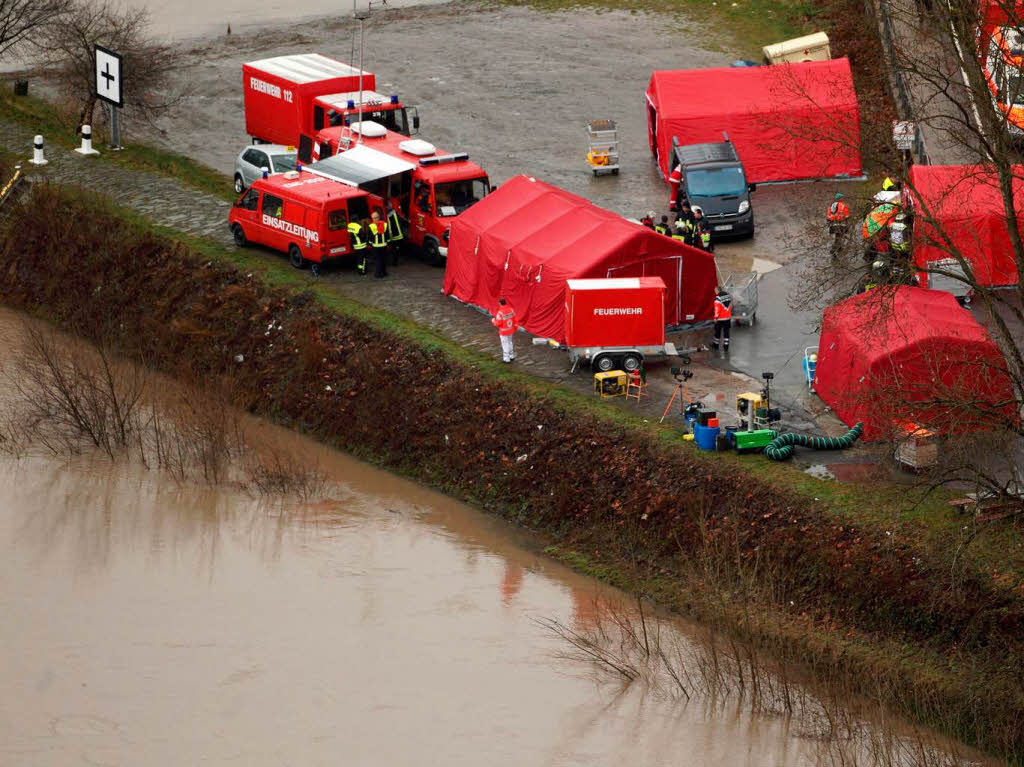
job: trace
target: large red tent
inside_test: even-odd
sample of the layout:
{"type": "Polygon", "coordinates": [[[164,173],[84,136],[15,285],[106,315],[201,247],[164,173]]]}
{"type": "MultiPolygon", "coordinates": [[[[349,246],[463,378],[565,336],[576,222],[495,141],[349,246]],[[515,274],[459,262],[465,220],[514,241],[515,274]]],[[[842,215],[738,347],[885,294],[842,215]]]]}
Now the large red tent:
{"type": "Polygon", "coordinates": [[[867,440],[890,438],[896,424],[908,422],[945,432],[985,427],[986,415],[1005,408],[1007,414],[1013,411],[1013,391],[1003,355],[982,326],[948,293],[905,286],[875,289],[842,302],[825,310],[818,352],[815,387],[818,394],[847,426],[862,420],[867,440]]]}
{"type": "Polygon", "coordinates": [[[564,311],[565,283],[567,279],[622,277],[661,277],[666,286],[665,322],[669,327],[712,319],[717,270],[712,255],[627,220],[584,199],[532,178],[519,176],[508,181],[455,219],[452,224],[444,285],[444,293],[489,311],[496,310],[498,297],[506,296],[514,307],[521,326],[538,336],[564,341],[564,311]]]}
{"type": "Polygon", "coordinates": [[[837,177],[861,176],[858,102],[848,60],[844,59],[755,67],[735,67],[689,70],[659,70],[652,73],[647,93],[648,128],[651,148],[663,173],[668,176],[674,136],[681,145],[722,141],[723,132],[727,133],[745,166],[749,183],[837,177]]]}
{"type": "MultiPolygon", "coordinates": [[[[1012,285],[1017,283],[1017,270],[1010,241],[1003,198],[996,173],[990,166],[971,165],[957,166],[912,165],[909,174],[910,200],[915,212],[913,251],[915,264],[922,270],[927,269],[929,263],[946,260],[957,250],[970,265],[975,279],[982,286],[1012,285]]],[[[1024,166],[1014,166],[1012,187],[1017,215],[1024,222],[1024,166]]]]}

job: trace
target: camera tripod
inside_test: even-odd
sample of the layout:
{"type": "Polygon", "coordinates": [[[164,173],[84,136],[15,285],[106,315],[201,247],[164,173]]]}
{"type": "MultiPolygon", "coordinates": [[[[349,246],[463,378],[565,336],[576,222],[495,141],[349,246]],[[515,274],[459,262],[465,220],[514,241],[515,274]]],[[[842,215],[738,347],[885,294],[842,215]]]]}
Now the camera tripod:
{"type": "Polygon", "coordinates": [[[693,374],[690,370],[682,370],[673,367],[671,371],[676,384],[675,388],[667,404],[659,421],[659,424],[663,422],[667,416],[674,402],[679,398],[680,414],[685,416],[687,404],[691,399],[685,388],[685,382],[692,378],[693,374]]]}

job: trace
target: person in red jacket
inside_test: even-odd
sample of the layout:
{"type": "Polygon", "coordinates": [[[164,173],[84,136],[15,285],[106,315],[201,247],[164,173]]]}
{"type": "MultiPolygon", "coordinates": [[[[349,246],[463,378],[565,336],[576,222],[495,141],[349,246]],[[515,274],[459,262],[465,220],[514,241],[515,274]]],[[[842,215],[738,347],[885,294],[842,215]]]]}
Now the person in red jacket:
{"type": "Polygon", "coordinates": [[[711,346],[717,350],[721,339],[725,351],[728,351],[729,346],[732,314],[731,297],[723,287],[718,287],[714,305],[714,339],[711,346]]]}
{"type": "Polygon", "coordinates": [[[675,211],[679,210],[679,203],[680,185],[682,180],[681,165],[676,165],[669,175],[668,180],[670,190],[669,211],[675,211]]]}
{"type": "Polygon", "coordinates": [[[510,306],[505,298],[500,297],[498,310],[491,321],[498,329],[504,363],[509,363],[515,360],[515,353],[513,341],[513,336],[517,328],[514,309],[510,306]]]}

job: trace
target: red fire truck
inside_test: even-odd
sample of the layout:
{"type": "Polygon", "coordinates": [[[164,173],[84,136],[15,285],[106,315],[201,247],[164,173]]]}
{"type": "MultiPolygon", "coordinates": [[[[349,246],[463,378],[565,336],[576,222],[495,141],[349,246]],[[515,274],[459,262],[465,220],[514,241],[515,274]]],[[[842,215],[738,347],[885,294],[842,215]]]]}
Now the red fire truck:
{"type": "Polygon", "coordinates": [[[258,180],[234,203],[229,215],[229,226],[237,245],[242,248],[249,243],[256,243],[287,253],[291,264],[300,269],[309,264],[317,275],[321,266],[330,261],[350,256],[353,252],[347,228],[349,221],[360,221],[370,216],[369,196],[358,188],[303,171],[290,171],[258,180]]]}
{"type": "Polygon", "coordinates": [[[439,265],[447,255],[449,232],[452,219],[484,197],[490,190],[489,180],[484,170],[469,160],[467,153],[450,154],[421,139],[410,139],[371,121],[353,122],[350,126],[324,129],[317,134],[314,155],[323,160],[350,151],[357,146],[377,151],[409,165],[389,186],[364,184],[360,186],[382,201],[389,197],[403,223],[409,243],[420,250],[428,262],[439,265]]]}
{"type": "Polygon", "coordinates": [[[318,54],[312,53],[281,56],[242,64],[243,96],[247,133],[256,141],[299,146],[299,158],[308,163],[312,139],[317,131],[332,124],[343,124],[354,116],[362,115],[382,122],[398,132],[407,134],[418,128],[419,119],[414,107],[408,112],[395,94],[387,98],[375,91],[376,79],[372,72],[360,71],[340,61],[318,54]]]}

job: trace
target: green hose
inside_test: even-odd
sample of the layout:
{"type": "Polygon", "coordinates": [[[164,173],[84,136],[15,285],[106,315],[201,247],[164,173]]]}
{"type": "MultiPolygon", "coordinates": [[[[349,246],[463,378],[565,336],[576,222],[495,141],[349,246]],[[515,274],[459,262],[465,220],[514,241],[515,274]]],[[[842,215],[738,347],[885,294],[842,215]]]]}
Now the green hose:
{"type": "Polygon", "coordinates": [[[836,450],[849,448],[861,436],[863,429],[863,423],[859,422],[844,435],[840,437],[828,437],[810,436],[792,433],[781,434],[765,447],[764,453],[771,461],[782,461],[791,458],[794,453],[795,446],[802,446],[817,450],[836,450]]]}

